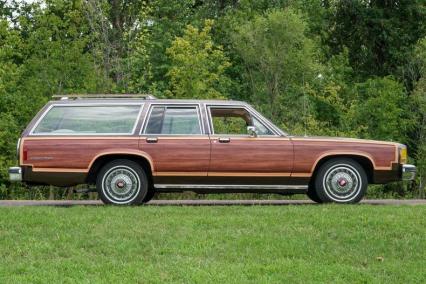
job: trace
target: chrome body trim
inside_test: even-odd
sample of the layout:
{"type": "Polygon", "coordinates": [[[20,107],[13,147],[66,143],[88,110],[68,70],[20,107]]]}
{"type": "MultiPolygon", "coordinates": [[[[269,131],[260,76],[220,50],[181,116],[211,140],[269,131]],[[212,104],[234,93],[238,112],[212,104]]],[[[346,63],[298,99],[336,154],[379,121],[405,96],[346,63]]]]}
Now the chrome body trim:
{"type": "Polygon", "coordinates": [[[20,147],[21,141],[21,137],[20,137],[17,142],[16,151],[16,156],[19,162],[20,158],[19,156],[20,152],[20,147]]]}
{"type": "Polygon", "coordinates": [[[283,190],[307,190],[309,185],[229,185],[223,184],[225,185],[215,184],[155,184],[154,187],[158,189],[215,189],[260,189],[283,190]]]}
{"type": "Polygon", "coordinates": [[[411,181],[415,179],[417,170],[416,167],[416,166],[409,164],[403,164],[402,167],[402,180],[411,181]]]}

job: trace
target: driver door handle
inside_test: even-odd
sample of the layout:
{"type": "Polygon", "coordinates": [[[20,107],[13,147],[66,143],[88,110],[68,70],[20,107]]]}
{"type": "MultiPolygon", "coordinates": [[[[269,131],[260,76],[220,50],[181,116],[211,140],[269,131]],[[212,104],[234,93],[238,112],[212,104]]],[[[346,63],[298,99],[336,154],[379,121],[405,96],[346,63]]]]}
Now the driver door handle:
{"type": "Polygon", "coordinates": [[[222,137],[217,140],[221,143],[229,143],[230,142],[230,138],[229,137],[225,138],[223,137],[222,139],[222,137]]]}
{"type": "Polygon", "coordinates": [[[158,138],[156,137],[147,137],[146,140],[147,143],[157,143],[158,142],[158,138]]]}

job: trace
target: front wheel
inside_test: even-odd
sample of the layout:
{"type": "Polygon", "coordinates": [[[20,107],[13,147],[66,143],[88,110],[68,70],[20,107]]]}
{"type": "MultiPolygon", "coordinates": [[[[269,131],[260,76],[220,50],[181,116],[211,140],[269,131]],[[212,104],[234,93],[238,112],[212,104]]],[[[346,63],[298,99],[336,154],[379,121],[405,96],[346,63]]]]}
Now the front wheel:
{"type": "Polygon", "coordinates": [[[122,159],[115,160],[107,164],[102,168],[97,176],[96,184],[98,193],[101,199],[105,204],[124,205],[138,205],[142,203],[148,191],[148,181],[147,176],[143,168],[137,163],[133,161],[122,159]]]}
{"type": "Polygon", "coordinates": [[[368,180],[365,171],[359,163],[351,159],[343,158],[336,159],[333,159],[323,164],[316,175],[315,184],[315,193],[322,202],[347,203],[357,203],[362,199],[366,192],[368,184],[368,180]]]}

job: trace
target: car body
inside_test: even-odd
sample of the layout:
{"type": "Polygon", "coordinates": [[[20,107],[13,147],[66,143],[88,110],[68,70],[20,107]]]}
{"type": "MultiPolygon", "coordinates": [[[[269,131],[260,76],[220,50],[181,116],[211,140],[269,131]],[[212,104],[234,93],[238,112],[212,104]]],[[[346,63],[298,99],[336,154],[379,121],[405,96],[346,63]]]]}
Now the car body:
{"type": "Polygon", "coordinates": [[[407,146],[398,143],[347,138],[309,137],[291,136],[284,132],[246,103],[238,101],[206,100],[159,100],[152,98],[117,97],[107,96],[102,98],[68,98],[47,103],[28,125],[18,143],[19,167],[14,167],[9,170],[11,180],[21,180],[29,184],[47,184],[59,186],[69,186],[86,183],[96,184],[103,202],[117,204],[139,204],[152,198],[154,192],[191,191],[202,193],[237,192],[279,193],[283,194],[306,193],[315,201],[350,203],[359,201],[365,193],[367,184],[381,184],[415,177],[415,167],[407,164],[407,146]],[[354,187],[355,195],[347,191],[349,187],[354,187]],[[130,188],[139,187],[137,194],[130,188]],[[128,193],[132,198],[123,198],[128,193]],[[323,188],[331,188],[329,193],[323,188]]]}

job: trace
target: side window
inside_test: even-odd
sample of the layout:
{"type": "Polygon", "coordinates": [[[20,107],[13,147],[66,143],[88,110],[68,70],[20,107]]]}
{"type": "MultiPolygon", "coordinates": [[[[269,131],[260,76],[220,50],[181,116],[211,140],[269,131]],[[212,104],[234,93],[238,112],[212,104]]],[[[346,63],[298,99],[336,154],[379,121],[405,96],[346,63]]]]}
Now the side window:
{"type": "Polygon", "coordinates": [[[255,117],[252,118],[253,123],[254,124],[252,125],[256,127],[256,131],[257,135],[274,135],[274,133],[261,122],[255,117]]]}
{"type": "Polygon", "coordinates": [[[251,118],[249,113],[245,109],[241,108],[215,108],[211,107],[210,110],[212,121],[213,133],[216,134],[244,135],[247,135],[247,126],[251,125],[251,118]]]}
{"type": "Polygon", "coordinates": [[[247,135],[247,126],[255,126],[258,135],[274,135],[274,133],[255,117],[252,116],[246,109],[242,108],[230,108],[210,107],[211,120],[214,134],[242,135],[247,135]]]}
{"type": "Polygon", "coordinates": [[[34,129],[32,134],[43,135],[86,135],[109,134],[132,134],[136,125],[141,107],[141,105],[113,105],[80,106],[67,105],[69,106],[53,106],[44,116],[34,129]]]}
{"type": "Polygon", "coordinates": [[[199,113],[197,107],[177,107],[154,106],[151,110],[146,127],[144,132],[145,134],[182,135],[194,135],[201,134],[201,127],[199,113]]]}

